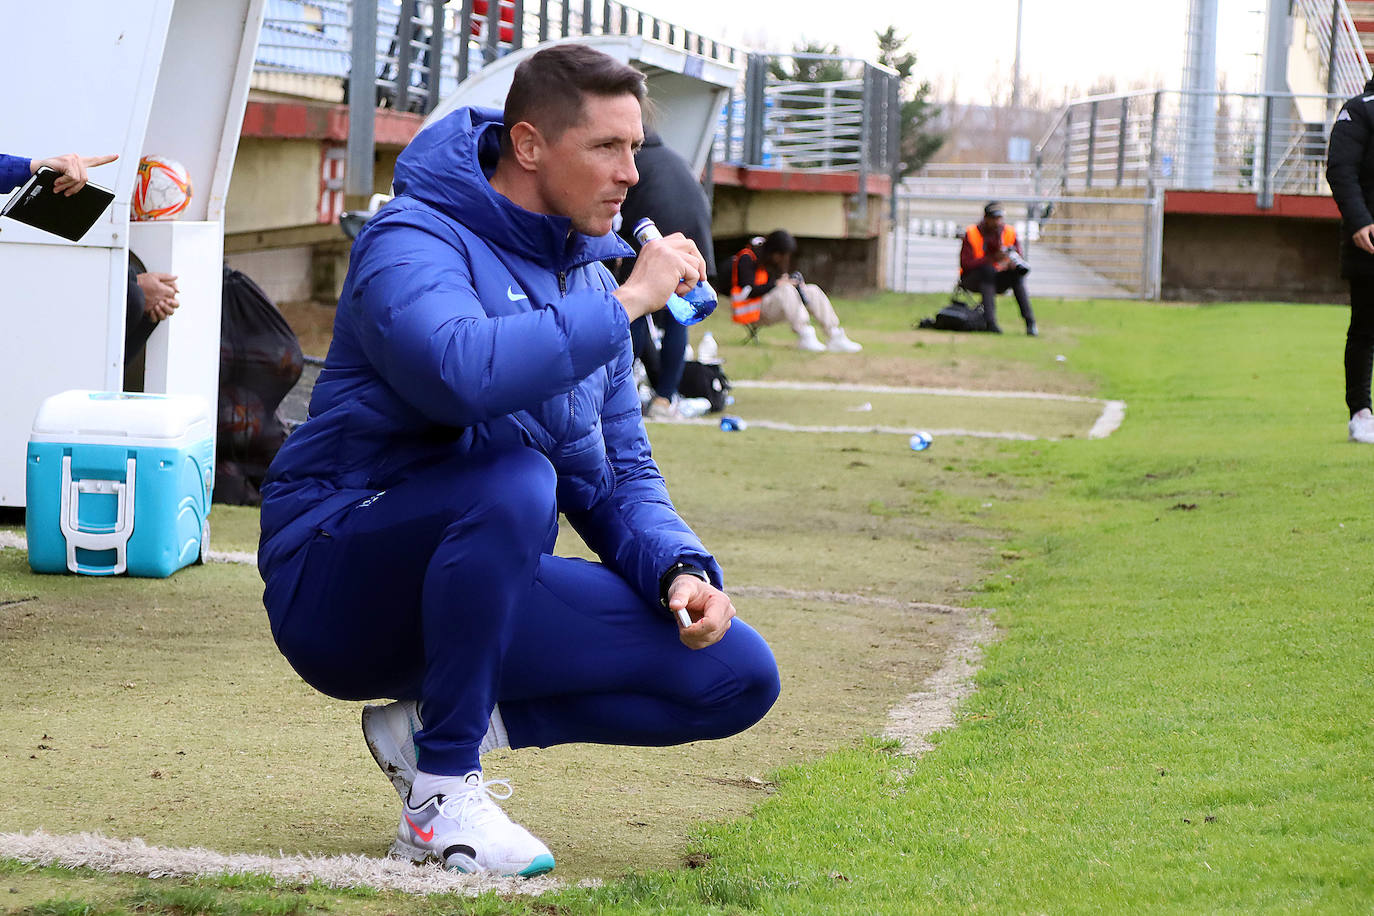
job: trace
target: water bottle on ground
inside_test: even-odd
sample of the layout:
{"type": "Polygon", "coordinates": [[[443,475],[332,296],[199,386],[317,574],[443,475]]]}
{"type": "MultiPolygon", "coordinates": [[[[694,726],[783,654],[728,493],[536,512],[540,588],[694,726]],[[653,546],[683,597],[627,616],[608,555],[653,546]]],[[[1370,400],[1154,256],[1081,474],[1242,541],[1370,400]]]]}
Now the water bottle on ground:
{"type": "Polygon", "coordinates": [[[697,349],[697,361],[703,364],[711,365],[720,363],[718,345],[711,332],[707,331],[700,340],[697,349]]]}
{"type": "MultiPolygon", "coordinates": [[[[698,323],[713,312],[717,304],[717,295],[703,278],[684,297],[674,293],[669,296],[667,307],[675,319],[684,326],[698,323]]],[[[663,238],[652,219],[645,217],[636,223],[633,229],[633,234],[642,247],[650,241],[663,238]]]]}

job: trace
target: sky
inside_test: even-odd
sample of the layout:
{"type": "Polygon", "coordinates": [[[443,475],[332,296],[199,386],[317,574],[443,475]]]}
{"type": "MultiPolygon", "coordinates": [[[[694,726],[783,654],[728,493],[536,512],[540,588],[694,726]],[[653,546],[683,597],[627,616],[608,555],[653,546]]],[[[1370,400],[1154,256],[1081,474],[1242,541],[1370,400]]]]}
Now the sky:
{"type": "MultiPolygon", "coordinates": [[[[996,92],[1008,98],[1015,53],[1017,0],[853,0],[847,3],[828,0],[627,0],[630,5],[715,38],[752,49],[787,50],[806,41],[840,45],[842,53],[868,58],[877,53],[873,35],[891,25],[909,38],[906,47],[917,55],[919,77],[933,82],[937,97],[986,104],[996,92]]],[[[1181,85],[1187,23],[1188,0],[1140,0],[1135,4],[1097,0],[1023,0],[1022,73],[1024,87],[1039,87],[1047,101],[1058,104],[1075,85],[1082,95],[1103,76],[1114,77],[1122,90],[1138,83],[1175,89],[1181,85]]],[[[1264,33],[1263,0],[1220,0],[1218,66],[1232,92],[1254,89],[1264,33]]]]}

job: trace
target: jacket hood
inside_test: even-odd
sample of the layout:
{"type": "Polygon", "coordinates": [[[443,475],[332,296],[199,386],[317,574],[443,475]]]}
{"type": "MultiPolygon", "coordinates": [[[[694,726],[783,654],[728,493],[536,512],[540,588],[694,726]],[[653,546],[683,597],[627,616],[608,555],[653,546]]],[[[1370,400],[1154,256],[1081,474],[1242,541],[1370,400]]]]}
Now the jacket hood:
{"type": "Polygon", "coordinates": [[[1367,94],[1374,92],[1374,78],[1370,78],[1365,85],[1363,92],[1367,94]]]}
{"type": "Polygon", "coordinates": [[[420,132],[397,158],[393,183],[396,194],[423,202],[496,246],[558,271],[583,263],[633,255],[633,250],[612,232],[598,238],[574,232],[569,218],[529,211],[517,205],[492,188],[488,176],[494,172],[500,153],[502,114],[499,110],[475,108],[460,108],[420,132]]]}

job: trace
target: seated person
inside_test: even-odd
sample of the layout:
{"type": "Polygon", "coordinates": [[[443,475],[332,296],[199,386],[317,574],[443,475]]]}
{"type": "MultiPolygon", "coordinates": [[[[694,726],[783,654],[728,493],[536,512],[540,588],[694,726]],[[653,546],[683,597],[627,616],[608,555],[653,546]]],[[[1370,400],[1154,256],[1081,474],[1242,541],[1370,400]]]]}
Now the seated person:
{"type": "Polygon", "coordinates": [[[984,208],[984,217],[980,223],[969,226],[964,233],[960,257],[960,287],[980,294],[988,331],[1002,333],[996,321],[996,295],[1011,290],[1016,299],[1029,336],[1038,336],[1038,330],[1024,280],[1026,270],[1021,249],[1014,228],[1005,222],[1005,212],[999,203],[991,202],[984,208]]]}
{"type": "Polygon", "coordinates": [[[800,274],[791,271],[791,260],[797,249],[796,239],[787,230],[777,229],[765,238],[757,238],[733,257],[731,271],[731,295],[734,320],[740,323],[766,325],[786,321],[798,336],[798,348],[808,351],[857,352],[863,347],[847,337],[828,298],[818,285],[804,283],[800,274]],[[821,343],[809,319],[813,317],[827,335],[827,343],[821,343]]]}

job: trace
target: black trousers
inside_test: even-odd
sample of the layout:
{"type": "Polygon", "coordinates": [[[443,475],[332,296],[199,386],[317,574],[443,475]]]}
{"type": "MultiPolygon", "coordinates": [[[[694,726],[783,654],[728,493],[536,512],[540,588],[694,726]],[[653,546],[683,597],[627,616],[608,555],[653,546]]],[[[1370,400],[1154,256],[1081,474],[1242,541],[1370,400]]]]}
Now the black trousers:
{"type": "Polygon", "coordinates": [[[1350,277],[1351,317],[1346,339],[1344,358],[1346,401],[1351,416],[1363,409],[1371,407],[1371,373],[1374,368],[1374,276],[1350,277]]]}
{"type": "Polygon", "coordinates": [[[980,293],[985,317],[989,330],[997,329],[996,312],[996,295],[1011,290],[1016,300],[1022,317],[1028,329],[1034,324],[1035,320],[1023,275],[1011,270],[999,272],[990,264],[963,274],[959,284],[968,291],[980,293]]]}

